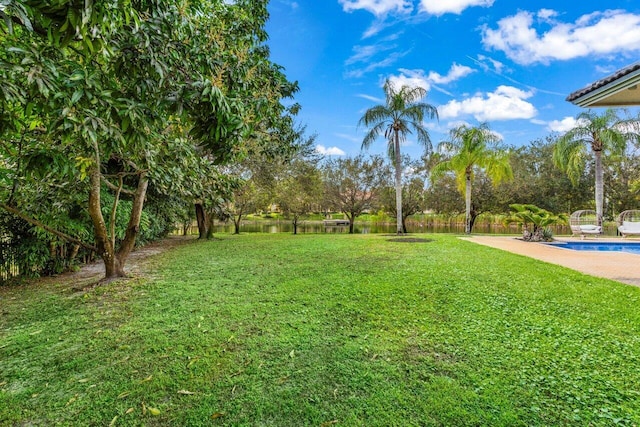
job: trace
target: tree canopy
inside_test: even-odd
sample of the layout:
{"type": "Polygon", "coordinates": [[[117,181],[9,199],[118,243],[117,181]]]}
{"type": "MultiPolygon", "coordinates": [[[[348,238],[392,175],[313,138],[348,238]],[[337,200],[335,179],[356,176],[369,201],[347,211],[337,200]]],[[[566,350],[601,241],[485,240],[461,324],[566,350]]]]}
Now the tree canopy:
{"type": "Polygon", "coordinates": [[[493,182],[498,183],[512,178],[512,172],[509,160],[509,152],[499,145],[500,138],[490,130],[486,123],[472,128],[463,124],[450,130],[450,139],[439,144],[439,151],[444,159],[435,166],[431,172],[432,177],[436,180],[447,172],[454,172],[460,192],[465,194],[466,211],[465,230],[467,234],[471,233],[471,205],[472,183],[477,169],[484,170],[493,182]]]}
{"type": "Polygon", "coordinates": [[[285,108],[281,100],[294,94],[298,85],[288,82],[280,67],[270,61],[264,28],[267,17],[266,1],[160,1],[49,2],[35,0],[27,2],[5,1],[1,10],[0,37],[0,101],[2,149],[2,207],[22,218],[96,251],[105,260],[106,277],[124,276],[124,263],[139,234],[144,202],[149,188],[193,198],[202,197],[204,187],[225,187],[225,175],[214,167],[250,154],[250,144],[278,147],[290,131],[296,106],[285,108]],[[33,204],[19,188],[33,185],[35,178],[59,190],[54,200],[59,204],[71,188],[91,219],[94,243],[86,241],[70,229],[61,231],[37,218],[41,212],[23,208],[33,204]],[[132,205],[124,238],[116,238],[114,222],[121,197],[130,198],[132,205]],[[105,192],[112,192],[111,208],[104,214],[105,192]]]}
{"type": "Polygon", "coordinates": [[[637,122],[633,120],[622,120],[617,110],[607,109],[601,114],[588,110],[579,114],[576,119],[577,125],[558,139],[554,150],[553,159],[557,166],[567,174],[574,184],[585,169],[590,154],[594,155],[595,191],[595,204],[597,213],[602,219],[604,214],[604,173],[603,156],[610,154],[615,156],[623,154],[629,142],[638,140],[640,136],[637,122]]]}
{"type": "Polygon", "coordinates": [[[427,91],[422,87],[403,86],[397,89],[391,81],[387,79],[383,87],[386,98],[385,104],[372,107],[367,110],[359,121],[359,125],[363,125],[370,128],[362,141],[362,148],[367,149],[379,137],[383,135],[387,142],[387,149],[389,157],[394,162],[395,175],[397,234],[403,234],[402,195],[402,158],[400,150],[401,145],[410,133],[415,132],[418,142],[424,145],[428,152],[431,148],[431,142],[429,134],[423,124],[423,120],[438,118],[437,108],[432,105],[421,101],[426,95],[427,91]]]}

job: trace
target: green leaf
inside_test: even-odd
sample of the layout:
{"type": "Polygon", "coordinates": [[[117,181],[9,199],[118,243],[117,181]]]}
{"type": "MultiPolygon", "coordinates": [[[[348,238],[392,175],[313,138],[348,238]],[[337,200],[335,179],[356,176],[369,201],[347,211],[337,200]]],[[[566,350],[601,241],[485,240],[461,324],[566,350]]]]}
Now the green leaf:
{"type": "Polygon", "coordinates": [[[130,121],[128,117],[126,116],[122,118],[121,127],[122,132],[126,132],[129,127],[130,123],[130,121]]]}
{"type": "Polygon", "coordinates": [[[84,92],[83,91],[82,89],[77,89],[73,94],[71,99],[71,103],[74,104],[78,102],[82,97],[84,92]]]}

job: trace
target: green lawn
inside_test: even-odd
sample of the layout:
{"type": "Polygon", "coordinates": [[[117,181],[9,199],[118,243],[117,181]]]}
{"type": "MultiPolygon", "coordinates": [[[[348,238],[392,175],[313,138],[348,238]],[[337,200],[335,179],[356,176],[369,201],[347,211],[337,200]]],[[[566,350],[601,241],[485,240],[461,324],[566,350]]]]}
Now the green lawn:
{"type": "Polygon", "coordinates": [[[419,243],[391,242],[383,235],[267,235],[245,234],[208,242],[194,242],[169,251],[148,261],[149,272],[133,280],[116,282],[85,292],[72,291],[72,283],[52,283],[0,289],[0,425],[17,425],[334,426],[459,426],[640,425],[640,288],[583,275],[563,268],[467,242],[448,235],[427,235],[432,241],[419,243]]]}

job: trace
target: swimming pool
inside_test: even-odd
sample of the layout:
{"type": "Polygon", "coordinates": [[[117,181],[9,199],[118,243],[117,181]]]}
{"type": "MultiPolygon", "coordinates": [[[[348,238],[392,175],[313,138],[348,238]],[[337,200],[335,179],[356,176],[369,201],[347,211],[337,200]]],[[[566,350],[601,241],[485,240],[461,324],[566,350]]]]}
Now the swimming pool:
{"type": "Polygon", "coordinates": [[[580,251],[595,251],[618,252],[624,252],[636,254],[640,254],[640,242],[600,242],[594,241],[586,242],[582,241],[580,242],[561,242],[547,243],[550,245],[565,249],[580,251]]]}

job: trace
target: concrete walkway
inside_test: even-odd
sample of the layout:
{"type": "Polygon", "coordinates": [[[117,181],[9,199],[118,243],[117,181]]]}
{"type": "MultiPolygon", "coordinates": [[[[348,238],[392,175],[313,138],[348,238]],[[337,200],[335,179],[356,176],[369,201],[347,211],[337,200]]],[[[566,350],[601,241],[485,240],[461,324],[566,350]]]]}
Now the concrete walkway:
{"type": "MultiPolygon", "coordinates": [[[[590,275],[614,280],[640,287],[640,255],[622,252],[574,251],[540,243],[525,242],[514,237],[496,236],[469,236],[462,239],[551,263],[560,265],[590,275]]],[[[604,239],[596,239],[602,242],[621,242],[621,239],[604,239]]],[[[579,241],[578,239],[560,238],[557,241],[579,241]]]]}

